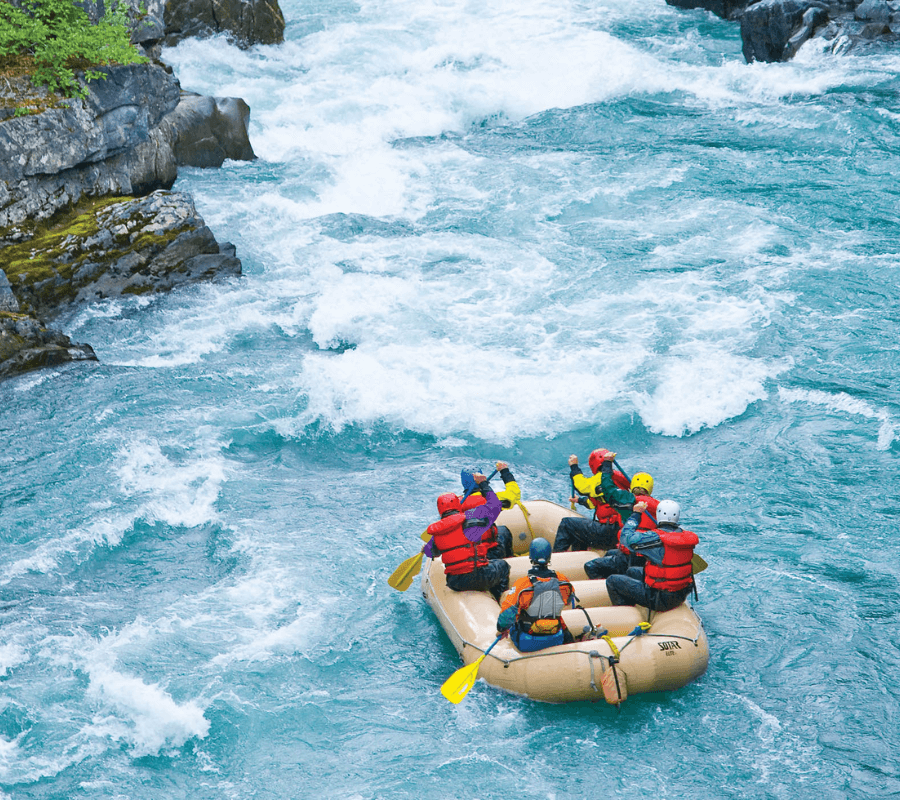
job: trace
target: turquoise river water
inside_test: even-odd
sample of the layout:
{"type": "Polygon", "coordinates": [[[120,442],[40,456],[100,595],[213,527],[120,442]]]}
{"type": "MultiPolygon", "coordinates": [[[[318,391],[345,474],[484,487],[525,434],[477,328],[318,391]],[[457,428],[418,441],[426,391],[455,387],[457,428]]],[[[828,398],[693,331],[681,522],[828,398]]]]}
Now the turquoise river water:
{"type": "Polygon", "coordinates": [[[287,0],[285,44],[241,51],[220,40],[187,42],[164,53],[187,90],[248,100],[257,161],[182,172],[175,189],[189,191],[218,238],[236,243],[244,277],[155,297],[95,305],[62,322],[71,337],[93,344],[101,362],[30,374],[0,386],[0,799],[223,800],[450,798],[883,798],[900,795],[898,454],[900,52],[835,57],[809,46],[789,64],[744,64],[737,25],[652,2],[397,0],[287,0]],[[696,606],[711,640],[709,672],[682,691],[631,697],[619,711],[603,702],[548,706],[478,684],[459,707],[445,702],[438,688],[461,661],[416,589],[395,593],[385,579],[417,547],[439,493],[457,488],[460,467],[509,460],[526,498],[567,499],[567,456],[614,448],[625,469],[651,471],[660,497],[677,498],[708,562],[696,606]]]}

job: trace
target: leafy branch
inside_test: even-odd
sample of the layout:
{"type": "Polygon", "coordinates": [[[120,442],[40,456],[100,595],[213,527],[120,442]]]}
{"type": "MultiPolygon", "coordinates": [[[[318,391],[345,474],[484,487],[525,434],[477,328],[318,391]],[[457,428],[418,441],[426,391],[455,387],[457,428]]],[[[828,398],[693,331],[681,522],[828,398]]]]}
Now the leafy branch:
{"type": "Polygon", "coordinates": [[[25,56],[34,60],[32,80],[36,85],[46,85],[50,91],[69,97],[76,96],[85,97],[87,92],[74,71],[81,70],[85,81],[105,79],[105,74],[96,68],[103,66],[147,62],[131,43],[124,3],[108,11],[96,25],[92,24],[87,14],[70,0],[25,0],[20,7],[13,6],[8,0],[0,0],[0,63],[25,56]]]}

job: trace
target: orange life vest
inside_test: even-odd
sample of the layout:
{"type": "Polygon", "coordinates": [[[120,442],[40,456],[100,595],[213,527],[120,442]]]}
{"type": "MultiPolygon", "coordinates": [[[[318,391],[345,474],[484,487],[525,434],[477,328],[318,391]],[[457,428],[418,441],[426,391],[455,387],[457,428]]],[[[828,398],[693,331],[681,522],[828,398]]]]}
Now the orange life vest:
{"type": "Polygon", "coordinates": [[[694,532],[682,529],[668,530],[656,528],[653,532],[658,535],[664,546],[663,564],[657,565],[647,559],[644,568],[645,584],[653,588],[669,591],[676,591],[689,587],[693,584],[692,556],[694,548],[700,540],[694,532]]]}
{"type": "Polygon", "coordinates": [[[518,607],[516,623],[522,632],[541,636],[557,634],[564,625],[561,615],[562,610],[573,594],[572,584],[562,575],[551,570],[548,575],[540,577],[529,574],[515,583],[513,595],[503,606],[511,606],[514,602],[518,607]]]}

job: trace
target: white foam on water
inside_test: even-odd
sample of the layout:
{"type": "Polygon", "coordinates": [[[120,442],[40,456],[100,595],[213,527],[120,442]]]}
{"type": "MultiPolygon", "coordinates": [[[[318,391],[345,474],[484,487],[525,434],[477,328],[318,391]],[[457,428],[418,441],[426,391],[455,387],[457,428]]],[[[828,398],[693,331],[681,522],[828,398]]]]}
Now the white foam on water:
{"type": "Polygon", "coordinates": [[[210,724],[204,715],[204,710],[193,701],[178,703],[160,686],[119,672],[106,666],[95,665],[89,669],[90,683],[87,692],[88,699],[100,706],[92,722],[82,731],[86,736],[127,743],[135,757],[160,754],[166,750],[180,747],[191,738],[203,739],[207,736],[210,724]]]}
{"type": "MultiPolygon", "coordinates": [[[[28,734],[25,730],[11,740],[0,734],[0,782],[11,786],[32,784],[44,778],[50,778],[57,775],[73,765],[92,757],[99,755],[102,749],[93,744],[67,742],[60,747],[57,752],[52,752],[57,748],[48,748],[49,754],[45,755],[43,751],[35,755],[29,754],[33,751],[26,745],[22,745],[28,734]]],[[[0,792],[0,797],[6,796],[0,792]]]]}
{"type": "Polygon", "coordinates": [[[737,356],[725,349],[695,348],[679,348],[685,352],[673,354],[657,359],[659,363],[653,372],[657,387],[652,393],[641,392],[635,395],[634,401],[644,423],[653,432],[673,436],[695,433],[705,427],[713,427],[744,412],[750,404],[768,396],[764,386],[765,381],[787,368],[737,356]]]}
{"type": "Polygon", "coordinates": [[[93,519],[87,525],[73,528],[62,535],[39,544],[31,554],[15,561],[4,567],[0,581],[0,585],[8,583],[15,578],[29,572],[49,574],[56,570],[62,558],[79,554],[83,555],[98,547],[115,547],[119,545],[126,530],[133,524],[135,516],[131,514],[114,514],[93,519]]]}
{"type": "MultiPolygon", "coordinates": [[[[474,8],[466,3],[400,2],[361,4],[358,11],[324,29],[275,48],[259,48],[264,60],[217,41],[186,41],[164,55],[188,87],[215,94],[236,94],[247,99],[253,109],[253,142],[258,155],[269,161],[290,161],[306,155],[328,166],[332,196],[354,202],[353,184],[363,172],[389,195],[408,180],[409,172],[385,144],[395,139],[464,130],[475,121],[495,117],[517,120],[550,108],[567,108],[639,93],[686,92],[706,104],[742,108],[755,103],[768,104],[800,95],[816,95],[854,79],[843,66],[811,53],[790,64],[744,64],[740,57],[713,63],[691,63],[665,51],[666,43],[651,49],[622,41],[603,29],[617,15],[564,3],[548,6],[533,0],[492,2],[474,8]]],[[[663,8],[656,13],[675,16],[679,10],[663,8]]],[[[871,72],[855,78],[861,83],[871,80],[871,72]]],[[[291,3],[284,6],[290,19],[291,3]]]]}
{"type": "Polygon", "coordinates": [[[12,643],[0,644],[0,677],[6,677],[12,669],[28,661],[28,656],[25,650],[19,645],[12,643]]]}
{"type": "Polygon", "coordinates": [[[19,744],[25,733],[23,732],[11,740],[0,734],[0,777],[4,782],[8,782],[14,770],[18,769],[21,761],[19,744]]]}
{"type": "Polygon", "coordinates": [[[217,520],[219,516],[215,506],[221,485],[225,479],[224,462],[215,443],[195,442],[190,452],[190,458],[183,463],[177,463],[163,453],[159,442],[143,440],[133,443],[119,452],[115,471],[119,478],[122,492],[131,498],[139,498],[142,502],[138,516],[151,521],[161,521],[173,526],[193,527],[217,520]]]}
{"type": "Polygon", "coordinates": [[[869,403],[844,392],[830,393],[818,390],[809,390],[780,388],[779,397],[782,401],[790,403],[804,403],[814,406],[819,406],[836,413],[856,415],[879,422],[876,447],[880,451],[888,450],[897,437],[896,423],[890,413],[883,409],[874,407],[869,403]]]}
{"type": "Polygon", "coordinates": [[[41,385],[46,381],[49,381],[56,377],[57,372],[46,369],[37,372],[33,372],[13,382],[13,391],[20,393],[29,392],[41,385]]]}
{"type": "Polygon", "coordinates": [[[253,662],[266,661],[277,656],[288,656],[298,652],[303,652],[321,640],[328,628],[321,610],[309,612],[298,609],[296,620],[260,633],[252,629],[245,630],[251,636],[226,652],[215,657],[211,662],[219,667],[234,662],[253,662]]]}
{"type": "MultiPolygon", "coordinates": [[[[354,349],[305,355],[295,384],[309,402],[297,422],[297,431],[317,419],[339,430],[349,424],[371,425],[379,421],[443,437],[464,430],[492,441],[508,443],[518,436],[548,434],[607,415],[610,401],[633,403],[650,429],[671,435],[693,432],[742,413],[750,403],[765,397],[764,382],[788,367],[786,360],[769,361],[744,355],[785,297],[759,290],[741,298],[729,294],[699,272],[690,276],[653,275],[615,292],[599,293],[588,285],[581,300],[548,303],[538,289],[550,288],[559,272],[545,259],[512,245],[463,236],[439,236],[392,254],[393,241],[330,246],[329,263],[354,263],[360,272],[320,271],[325,281],[312,306],[298,305],[297,328],[307,325],[320,348],[351,344],[354,349]],[[368,246],[365,257],[353,251],[368,246]]],[[[678,256],[659,253],[661,264],[678,256]]]]}
{"type": "Polygon", "coordinates": [[[107,330],[114,334],[114,342],[101,348],[101,360],[107,364],[148,368],[169,368],[198,362],[211,353],[220,351],[230,340],[235,330],[228,320],[241,324],[243,315],[252,312],[243,310],[237,299],[217,286],[203,285],[178,292],[165,308],[156,315],[154,320],[159,327],[147,329],[133,322],[127,315],[132,306],[117,302],[87,307],[78,313],[71,325],[71,332],[84,329],[107,330]]]}
{"type": "MultiPolygon", "coordinates": [[[[809,53],[794,64],[746,65],[740,58],[709,61],[696,41],[642,43],[617,39],[608,27],[638,12],[620,3],[600,8],[495,0],[474,8],[461,2],[368,1],[302,38],[249,55],[216,41],[187,41],[165,54],[189,89],[244,96],[253,108],[251,134],[258,155],[283,169],[279,182],[250,183],[237,199],[200,198],[223,223],[237,219],[264,261],[264,284],[248,280],[194,321],[177,315],[160,333],[163,356],[145,354],[126,362],[158,367],[201,359],[241,331],[277,326],[290,336],[309,332],[321,352],[298,352],[287,366],[305,409],[298,418],[274,423],[283,434],[300,435],[309,423],[322,422],[334,429],[386,423],[443,438],[469,434],[507,444],[522,436],[546,435],[634,409],[651,431],[678,437],[720,424],[767,397],[766,382],[787,368],[788,362],[751,356],[756,339],[781,297],[754,288],[718,289],[715,270],[664,304],[635,308],[626,287],[581,288],[603,271],[596,263],[574,274],[554,263],[552,227],[544,225],[536,240],[518,241],[515,221],[506,239],[456,231],[358,237],[346,243],[317,233],[314,220],[333,214],[359,214],[379,220],[417,222],[437,209],[477,218],[521,216],[527,226],[584,202],[601,204],[652,189],[675,192],[690,168],[682,163],[619,166],[600,176],[582,153],[514,151],[502,171],[490,158],[466,151],[452,139],[423,146],[395,147],[396,140],[467,132],[480,121],[517,121],[539,112],[643,95],[685,93],[695,105],[778,121],[786,99],[825,92],[848,81],[847,69],[809,53]],[[545,186],[520,195],[521,175],[545,175],[545,186]],[[587,297],[588,307],[548,300],[558,290],[587,297]],[[684,59],[683,47],[696,47],[693,59],[684,59]],[[695,293],[716,293],[709,303],[695,293]]],[[[719,242],[693,236],[657,247],[646,269],[663,271],[703,262],[706,254],[750,265],[778,234],[779,227],[738,207],[724,209],[686,203],[664,225],[693,228],[710,213],[733,213],[738,221],[719,242]]],[[[619,226],[637,238],[654,236],[653,223],[600,218],[599,225],[619,226]]],[[[641,283],[648,297],[670,289],[664,278],[641,283]]],[[[662,5],[649,12],[660,17],[682,13],[662,5]]],[[[261,384],[276,389],[281,378],[261,375],[261,384]]],[[[866,83],[872,75],[855,72],[848,80],[866,83]]],[[[819,124],[795,113],[790,124],[819,124]]]]}
{"type": "Polygon", "coordinates": [[[58,568],[61,559],[70,556],[84,558],[97,547],[113,548],[120,545],[125,534],[139,518],[150,523],[161,522],[174,526],[194,527],[215,521],[220,517],[215,507],[221,485],[225,478],[224,463],[216,443],[196,441],[190,451],[190,458],[183,463],[176,463],[163,453],[160,441],[139,440],[118,449],[114,456],[112,471],[118,478],[117,510],[107,514],[103,508],[94,508],[89,521],[55,536],[50,532],[47,539],[36,546],[30,554],[5,566],[0,573],[0,586],[27,572],[51,573],[58,568]]]}

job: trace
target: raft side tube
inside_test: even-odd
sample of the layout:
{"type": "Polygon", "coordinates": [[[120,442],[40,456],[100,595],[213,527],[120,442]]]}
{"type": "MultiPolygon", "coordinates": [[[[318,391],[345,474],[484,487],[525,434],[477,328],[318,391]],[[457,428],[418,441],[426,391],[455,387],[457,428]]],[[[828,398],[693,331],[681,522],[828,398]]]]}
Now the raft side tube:
{"type": "Polygon", "coordinates": [[[521,509],[516,506],[502,511],[497,520],[497,524],[507,526],[513,535],[513,548],[515,555],[527,555],[532,538],[528,525],[529,522],[535,536],[545,538],[552,544],[555,542],[555,534],[560,520],[565,517],[583,517],[578,513],[556,503],[545,500],[530,500],[524,503],[529,513],[527,524],[521,509]]]}
{"type": "MultiPolygon", "coordinates": [[[[553,553],[549,565],[551,569],[562,572],[570,581],[589,580],[584,570],[584,564],[602,555],[589,549],[588,551],[576,551],[553,553]]],[[[520,578],[525,576],[532,565],[527,555],[506,559],[510,565],[510,585],[520,578]]]]}

